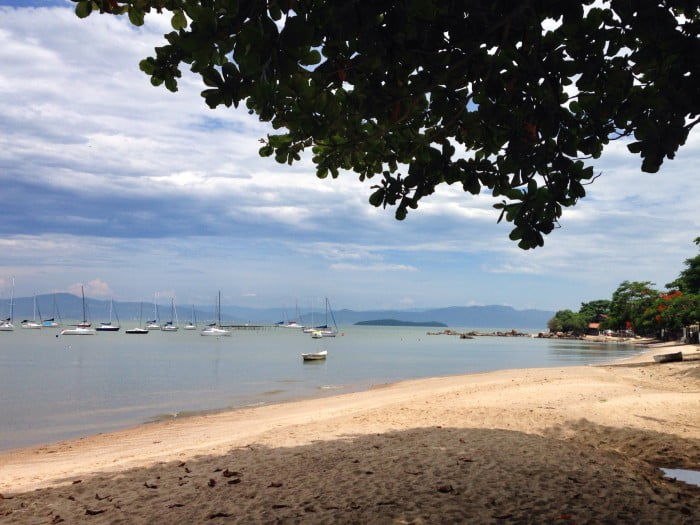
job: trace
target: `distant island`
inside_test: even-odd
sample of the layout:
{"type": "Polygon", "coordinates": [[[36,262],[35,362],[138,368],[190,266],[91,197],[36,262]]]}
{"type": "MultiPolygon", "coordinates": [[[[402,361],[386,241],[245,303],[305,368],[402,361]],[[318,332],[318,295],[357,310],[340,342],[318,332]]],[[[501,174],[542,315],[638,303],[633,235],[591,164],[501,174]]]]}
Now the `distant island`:
{"type": "Polygon", "coordinates": [[[424,327],[447,327],[448,325],[440,322],[432,321],[420,322],[402,321],[394,319],[379,319],[377,320],[359,321],[354,324],[358,326],[401,326],[424,327]]]}

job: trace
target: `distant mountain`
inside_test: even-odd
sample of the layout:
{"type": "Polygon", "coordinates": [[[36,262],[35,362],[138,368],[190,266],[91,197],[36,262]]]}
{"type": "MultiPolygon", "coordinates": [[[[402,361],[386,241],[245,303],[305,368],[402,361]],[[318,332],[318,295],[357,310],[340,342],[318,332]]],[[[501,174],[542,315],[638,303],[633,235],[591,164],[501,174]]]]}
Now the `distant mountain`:
{"type": "MultiPolygon", "coordinates": [[[[356,311],[345,309],[331,313],[337,324],[346,326],[365,321],[390,319],[410,323],[423,323],[427,319],[453,327],[515,329],[527,328],[534,329],[544,329],[548,320],[552,318],[555,312],[535,309],[517,310],[509,306],[491,305],[487,306],[450,307],[422,310],[382,310],[356,311]]],[[[326,322],[325,312],[306,312],[298,318],[292,318],[290,310],[282,308],[252,308],[233,306],[222,306],[222,320],[233,323],[252,323],[271,324],[282,321],[294,320],[309,325],[318,325],[326,322]]],[[[37,306],[42,318],[56,317],[73,320],[82,318],[82,301],[80,296],[66,293],[37,295],[37,306]]],[[[143,303],[143,320],[152,319],[155,314],[153,302],[115,302],[115,308],[121,321],[138,321],[140,308],[143,303]]],[[[86,298],[88,317],[93,322],[108,320],[109,300],[86,298]]],[[[14,319],[18,321],[33,318],[33,297],[22,297],[14,299],[14,319]]],[[[200,324],[215,319],[214,305],[194,305],[196,319],[200,324]]],[[[183,324],[191,319],[193,305],[177,304],[178,319],[183,324]]],[[[171,311],[169,300],[157,305],[160,320],[170,320],[171,311]]],[[[9,298],[1,298],[0,303],[0,319],[9,316],[9,298]]],[[[333,324],[333,319],[329,315],[328,324],[333,324]]]]}
{"type": "Polygon", "coordinates": [[[401,326],[424,327],[447,327],[447,325],[443,323],[431,321],[421,322],[400,321],[395,319],[377,319],[379,320],[360,321],[355,323],[356,326],[401,326]]]}

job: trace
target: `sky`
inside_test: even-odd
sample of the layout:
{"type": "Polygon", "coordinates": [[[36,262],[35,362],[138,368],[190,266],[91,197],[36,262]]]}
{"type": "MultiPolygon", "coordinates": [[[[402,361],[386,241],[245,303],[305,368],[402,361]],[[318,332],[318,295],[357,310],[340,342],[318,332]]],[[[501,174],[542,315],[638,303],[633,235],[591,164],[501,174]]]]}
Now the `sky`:
{"type": "Polygon", "coordinates": [[[321,308],[327,296],[336,310],[403,309],[500,304],[520,309],[578,309],[581,302],[609,298],[622,280],[652,281],[660,288],[677,277],[685,260],[698,254],[692,240],[700,235],[700,179],[695,172],[700,164],[700,133],[696,129],[673,161],[667,161],[658,174],[641,173],[639,158],[628,153],[624,143],[615,141],[593,165],[600,175],[577,206],[565,210],[559,228],[545,239],[545,247],[523,252],[508,237],[512,224],[500,223],[490,195],[470,196],[459,188],[442,185],[402,222],[395,220],[393,209],[375,208],[368,203],[373,181],[360,182],[352,172],[327,180],[316,179],[310,156],[291,166],[258,156],[260,141],[271,129],[244,109],[209,109],[200,96],[201,80],[184,70],[178,93],[154,87],[137,67],[170,30],[168,18],[149,15],[141,28],[132,27],[124,17],[95,15],[81,21],[74,15],[72,2],[60,0],[0,0],[0,298],[9,298],[13,276],[16,296],[84,290],[89,297],[139,301],[172,297],[181,304],[212,304],[219,289],[224,304],[253,307],[321,308]]]}

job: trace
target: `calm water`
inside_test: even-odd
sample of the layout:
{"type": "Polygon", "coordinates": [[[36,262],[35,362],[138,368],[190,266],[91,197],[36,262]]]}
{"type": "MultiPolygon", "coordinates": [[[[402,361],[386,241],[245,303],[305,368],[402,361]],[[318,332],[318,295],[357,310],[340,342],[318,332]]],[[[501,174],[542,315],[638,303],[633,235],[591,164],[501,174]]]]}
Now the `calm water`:
{"type": "Polygon", "coordinates": [[[370,386],[410,378],[471,373],[501,369],[588,364],[621,358],[639,352],[635,347],[537,339],[483,337],[465,340],[450,336],[428,336],[426,328],[348,327],[338,337],[316,340],[298,330],[279,328],[256,331],[234,331],[230,338],[201,337],[198,331],[152,332],[144,336],[102,332],[92,336],[56,336],[58,329],[26,330],[17,327],[14,332],[0,332],[0,450],[41,443],[126,427],[160,418],[203,411],[278,402],[305,397],[315,397],[365,389],[370,386]],[[326,362],[302,363],[301,353],[325,349],[330,353],[326,362]]]}

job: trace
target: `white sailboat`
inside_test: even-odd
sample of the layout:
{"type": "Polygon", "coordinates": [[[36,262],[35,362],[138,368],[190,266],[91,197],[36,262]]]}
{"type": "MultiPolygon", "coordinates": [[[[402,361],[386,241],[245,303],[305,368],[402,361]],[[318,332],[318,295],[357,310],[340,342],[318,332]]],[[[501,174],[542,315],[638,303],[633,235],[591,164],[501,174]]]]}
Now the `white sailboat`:
{"type": "Polygon", "coordinates": [[[115,332],[120,330],[120,326],[118,316],[115,309],[113,304],[113,300],[111,300],[110,303],[109,318],[109,322],[103,322],[95,329],[98,331],[106,331],[115,332]],[[115,325],[112,324],[113,318],[113,311],[118,323],[115,325]]]}
{"type": "Polygon", "coordinates": [[[158,307],[154,296],[154,319],[146,322],[145,328],[148,330],[160,330],[161,327],[159,323],[159,316],[158,307]]]}
{"type": "Polygon", "coordinates": [[[220,292],[219,290],[217,301],[217,306],[216,310],[217,314],[217,322],[210,325],[205,328],[201,331],[201,336],[231,336],[231,331],[222,327],[221,324],[221,307],[220,292]]]}
{"type": "Polygon", "coordinates": [[[301,322],[301,317],[298,306],[297,302],[295,307],[296,315],[296,320],[288,320],[286,323],[282,322],[277,323],[277,326],[288,328],[294,328],[303,329],[304,325],[301,322]]]}
{"type": "Polygon", "coordinates": [[[11,295],[10,302],[10,313],[9,317],[0,321],[0,331],[13,331],[14,327],[13,323],[14,293],[15,281],[13,276],[12,281],[11,295]]]}
{"type": "Polygon", "coordinates": [[[160,327],[162,331],[177,331],[179,327],[179,322],[177,318],[177,314],[173,298],[171,298],[171,319],[160,327]]]}
{"type": "Polygon", "coordinates": [[[194,305],[192,305],[192,313],[190,322],[186,325],[184,326],[184,330],[196,330],[196,317],[195,312],[194,305]]]}
{"type": "Polygon", "coordinates": [[[33,301],[33,320],[23,320],[21,323],[21,327],[24,329],[41,329],[42,325],[41,321],[37,321],[37,307],[36,294],[34,294],[33,301]]]}
{"type": "Polygon", "coordinates": [[[328,299],[326,296],[325,301],[326,318],[325,327],[312,332],[312,337],[318,337],[319,334],[321,338],[322,337],[336,337],[338,330],[337,324],[335,320],[333,312],[328,299]],[[329,311],[333,322],[333,328],[328,328],[328,317],[329,311]]]}
{"type": "Polygon", "coordinates": [[[127,334],[136,334],[141,335],[148,334],[149,332],[150,331],[142,327],[142,321],[143,303],[140,303],[140,310],[139,325],[137,328],[133,328],[125,330],[126,335],[127,334]]]}
{"type": "Polygon", "coordinates": [[[61,335],[93,335],[96,333],[95,329],[90,327],[92,324],[87,321],[86,306],[83,286],[81,286],[82,302],[83,318],[82,322],[70,329],[65,329],[61,331],[61,335]]]}

